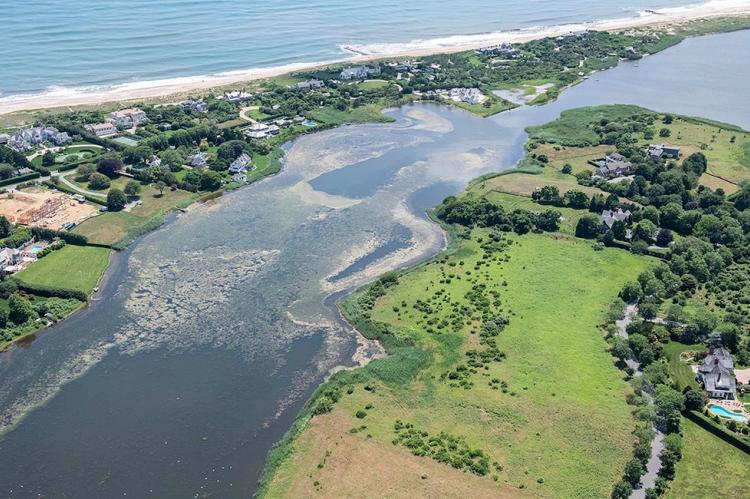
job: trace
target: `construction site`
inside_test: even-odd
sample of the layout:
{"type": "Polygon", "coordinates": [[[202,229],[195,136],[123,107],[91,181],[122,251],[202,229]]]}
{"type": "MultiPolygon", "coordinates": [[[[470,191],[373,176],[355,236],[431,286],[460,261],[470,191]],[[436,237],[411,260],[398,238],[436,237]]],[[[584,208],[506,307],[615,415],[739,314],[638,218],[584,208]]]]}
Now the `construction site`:
{"type": "Polygon", "coordinates": [[[0,195],[0,214],[6,217],[11,223],[19,225],[46,227],[55,230],[59,230],[65,226],[76,225],[89,218],[98,214],[98,210],[90,205],[76,201],[69,195],[39,188],[29,188],[22,191],[14,190],[0,195]]]}

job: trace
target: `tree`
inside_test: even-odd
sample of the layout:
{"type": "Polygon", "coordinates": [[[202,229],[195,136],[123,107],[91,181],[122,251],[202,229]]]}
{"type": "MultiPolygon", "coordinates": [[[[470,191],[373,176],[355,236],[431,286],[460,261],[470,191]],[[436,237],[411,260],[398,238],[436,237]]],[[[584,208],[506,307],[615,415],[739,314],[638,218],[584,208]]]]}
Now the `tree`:
{"type": "Polygon", "coordinates": [[[167,187],[166,183],[160,180],[156,182],[156,188],[158,189],[160,198],[162,196],[163,196],[164,189],[167,187]]]}
{"type": "Polygon", "coordinates": [[[656,245],[663,247],[667,247],[674,239],[672,231],[668,229],[660,229],[656,237],[656,245]]]}
{"type": "Polygon", "coordinates": [[[655,224],[650,220],[644,219],[637,224],[635,228],[634,234],[636,238],[647,242],[651,242],[654,238],[658,230],[655,224]]]}
{"type": "Polygon", "coordinates": [[[101,190],[106,189],[110,187],[110,179],[106,176],[100,173],[92,173],[89,178],[88,188],[95,190],[101,190]]]}
{"type": "Polygon", "coordinates": [[[100,159],[97,164],[97,171],[102,174],[110,178],[114,178],[118,176],[118,173],[123,167],[122,161],[118,158],[110,156],[100,159]]]}
{"type": "Polygon", "coordinates": [[[36,315],[33,307],[28,299],[16,293],[11,296],[8,302],[9,308],[9,317],[12,322],[18,325],[24,324],[36,315]]]}
{"type": "Polygon", "coordinates": [[[549,232],[553,232],[559,230],[561,214],[558,210],[546,210],[539,214],[537,218],[537,226],[540,230],[549,232]]]}
{"type": "Polygon", "coordinates": [[[561,205],[561,200],[558,187],[553,185],[547,185],[535,190],[532,194],[532,199],[536,201],[541,204],[561,205]]]}
{"type": "Polygon", "coordinates": [[[601,226],[598,216],[590,214],[586,214],[577,221],[575,236],[577,237],[591,239],[596,237],[599,235],[601,226]]]}
{"type": "Polygon", "coordinates": [[[124,192],[116,188],[113,188],[108,192],[107,197],[107,204],[108,210],[113,212],[120,211],[124,208],[127,202],[127,198],[124,192]]]}
{"type": "Polygon", "coordinates": [[[163,165],[169,168],[171,172],[176,172],[181,170],[183,165],[185,161],[185,156],[175,149],[167,149],[158,154],[161,160],[163,165]]]}
{"type": "Polygon", "coordinates": [[[9,319],[9,312],[7,309],[3,308],[1,309],[0,310],[0,328],[5,328],[9,319]]]}
{"type": "Polygon", "coordinates": [[[583,192],[578,190],[573,189],[566,192],[564,195],[563,199],[566,205],[572,208],[579,209],[583,209],[587,207],[589,203],[589,199],[587,195],[583,192]]]}
{"type": "Polygon", "coordinates": [[[628,303],[634,303],[641,299],[643,292],[641,286],[638,282],[632,281],[628,281],[624,286],[620,294],[621,298],[628,303]]]}
{"type": "Polygon", "coordinates": [[[564,174],[568,174],[572,173],[572,165],[569,163],[567,163],[562,167],[561,172],[564,174]]]}
{"type": "Polygon", "coordinates": [[[214,191],[218,189],[221,185],[221,178],[220,174],[214,171],[207,171],[201,173],[200,182],[200,186],[201,190],[208,191],[214,191]]]}
{"type": "Polygon", "coordinates": [[[623,479],[635,487],[640,483],[640,479],[644,471],[643,465],[638,459],[633,459],[626,465],[624,473],[623,479]]]}
{"type": "Polygon", "coordinates": [[[611,349],[611,354],[615,357],[621,361],[624,361],[630,357],[632,353],[628,344],[627,340],[623,337],[617,336],[613,341],[611,349]]]}
{"type": "Polygon", "coordinates": [[[51,151],[47,151],[43,154],[42,159],[42,166],[49,167],[54,165],[55,164],[55,160],[54,155],[51,151]]]}
{"type": "Polygon", "coordinates": [[[129,196],[133,197],[137,196],[141,189],[140,185],[136,180],[131,180],[127,182],[127,183],[124,189],[124,193],[129,196]]]}
{"type": "Polygon", "coordinates": [[[11,165],[7,163],[0,163],[0,179],[8,179],[16,175],[16,169],[11,165]]]}
{"type": "Polygon", "coordinates": [[[77,175],[76,179],[80,181],[88,181],[93,173],[96,172],[96,165],[89,163],[85,163],[81,165],[76,169],[76,175],[77,175]]]}
{"type": "Polygon", "coordinates": [[[632,493],[633,489],[632,485],[628,482],[624,480],[620,480],[615,486],[612,492],[611,497],[613,499],[628,499],[632,493]]]}
{"type": "Polygon", "coordinates": [[[668,430],[674,430],[674,421],[679,428],[679,422],[680,414],[684,408],[684,398],[682,394],[667,385],[662,384],[656,386],[656,395],[654,399],[655,406],[663,426],[666,426],[668,430]]]}
{"type": "Polygon", "coordinates": [[[663,138],[670,137],[671,135],[671,131],[667,128],[661,128],[659,132],[659,136],[663,138]]]}
{"type": "Polygon", "coordinates": [[[708,401],[707,397],[703,391],[688,387],[684,393],[685,401],[685,408],[689,410],[702,411],[708,401]]]}
{"type": "Polygon", "coordinates": [[[12,227],[8,219],[4,216],[0,216],[0,238],[4,238],[10,236],[12,231],[12,227]]]}

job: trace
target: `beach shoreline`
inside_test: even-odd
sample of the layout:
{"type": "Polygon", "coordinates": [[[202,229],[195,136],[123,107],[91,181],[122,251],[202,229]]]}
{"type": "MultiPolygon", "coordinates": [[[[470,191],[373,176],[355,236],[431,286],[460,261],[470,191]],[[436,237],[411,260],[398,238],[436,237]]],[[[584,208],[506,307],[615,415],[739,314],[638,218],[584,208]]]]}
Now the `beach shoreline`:
{"type": "Polygon", "coordinates": [[[715,1],[694,5],[641,12],[637,17],[615,19],[469,35],[457,35],[444,38],[398,43],[359,45],[345,45],[341,47],[353,56],[324,61],[295,63],[271,68],[256,68],[209,75],[182,77],[120,84],[100,89],[74,88],[62,88],[41,94],[22,94],[0,97],[0,116],[22,111],[82,106],[93,106],[116,102],[156,99],[209,91],[213,89],[271,78],[320,67],[348,63],[362,63],[381,59],[405,57],[420,57],[466,51],[502,43],[522,43],[548,37],[554,37],[587,30],[600,31],[617,31],[653,27],[674,27],[697,20],[736,17],[750,15],[750,0],[715,1]]]}

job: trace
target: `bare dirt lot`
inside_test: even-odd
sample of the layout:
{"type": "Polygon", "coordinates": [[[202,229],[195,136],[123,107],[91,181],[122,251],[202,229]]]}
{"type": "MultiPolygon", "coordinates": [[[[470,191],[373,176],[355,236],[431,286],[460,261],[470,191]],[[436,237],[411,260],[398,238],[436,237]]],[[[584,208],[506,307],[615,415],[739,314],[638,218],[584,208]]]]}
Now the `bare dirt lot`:
{"type": "Polygon", "coordinates": [[[47,227],[51,229],[58,230],[64,225],[71,222],[77,224],[89,218],[98,214],[97,209],[90,205],[79,203],[66,194],[39,188],[29,188],[22,191],[14,190],[0,196],[0,215],[6,216],[11,223],[25,225],[47,227]]]}

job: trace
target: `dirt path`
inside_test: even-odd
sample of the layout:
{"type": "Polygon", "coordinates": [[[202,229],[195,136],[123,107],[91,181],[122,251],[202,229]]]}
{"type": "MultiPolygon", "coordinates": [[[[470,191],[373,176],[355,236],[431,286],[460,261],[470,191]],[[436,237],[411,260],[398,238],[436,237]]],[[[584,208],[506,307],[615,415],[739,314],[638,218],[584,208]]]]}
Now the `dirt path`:
{"type": "Polygon", "coordinates": [[[255,120],[247,115],[247,112],[259,109],[259,106],[249,106],[241,109],[239,113],[239,117],[242,119],[251,123],[256,123],[256,120],[255,120]]]}

